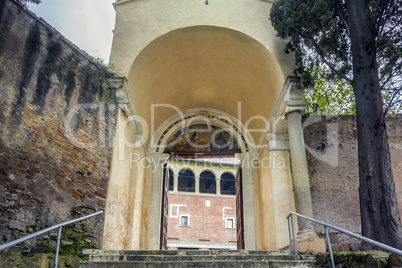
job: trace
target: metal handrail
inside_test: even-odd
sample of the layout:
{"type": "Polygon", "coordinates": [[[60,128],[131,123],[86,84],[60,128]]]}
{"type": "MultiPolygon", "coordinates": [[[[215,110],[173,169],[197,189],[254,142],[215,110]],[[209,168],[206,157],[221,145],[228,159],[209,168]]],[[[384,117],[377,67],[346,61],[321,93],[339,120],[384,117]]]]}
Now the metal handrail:
{"type": "Polygon", "coordinates": [[[1,245],[0,246],[0,251],[4,250],[13,246],[31,239],[48,232],[58,228],[58,234],[56,250],[54,265],[55,266],[52,267],[57,268],[59,252],[62,227],[76,222],[81,221],[86,219],[103,213],[103,211],[99,211],[92,214],[75,219],[68,221],[55,225],[52,226],[31,234],[25,236],[8,243],[1,245]]]}
{"type": "Polygon", "coordinates": [[[330,241],[328,232],[328,228],[330,228],[338,231],[365,242],[369,243],[375,246],[396,254],[402,256],[402,251],[368,238],[356,234],[328,223],[311,218],[294,212],[290,212],[290,213],[287,217],[288,223],[289,239],[290,243],[289,247],[291,251],[293,246],[293,254],[297,255],[295,236],[293,224],[293,215],[300,217],[319,224],[324,226],[327,245],[330,254],[332,267],[335,268],[334,257],[333,258],[332,247],[330,241]],[[292,240],[293,237],[293,242],[292,240]]]}

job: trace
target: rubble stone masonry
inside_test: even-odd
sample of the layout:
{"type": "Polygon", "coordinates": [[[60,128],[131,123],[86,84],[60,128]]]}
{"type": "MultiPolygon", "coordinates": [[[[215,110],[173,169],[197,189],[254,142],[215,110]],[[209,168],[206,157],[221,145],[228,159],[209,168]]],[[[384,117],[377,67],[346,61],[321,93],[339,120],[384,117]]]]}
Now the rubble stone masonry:
{"type": "MultiPolygon", "coordinates": [[[[357,129],[355,115],[342,115],[340,116],[316,116],[304,117],[304,137],[306,146],[313,207],[313,213],[315,218],[356,233],[361,233],[361,224],[358,190],[359,185],[357,143],[357,129]]],[[[388,115],[386,119],[389,144],[391,156],[391,161],[400,215],[402,214],[402,115],[388,115]]],[[[359,242],[344,235],[339,235],[331,230],[331,243],[340,245],[339,250],[348,250],[350,245],[353,250],[359,242]]],[[[324,231],[322,227],[316,227],[320,232],[324,231]]]]}
{"type": "MultiPolygon", "coordinates": [[[[95,62],[84,52],[78,49],[53,28],[20,5],[10,0],[0,0],[0,245],[27,234],[64,221],[104,209],[111,151],[110,141],[114,135],[114,93],[107,87],[106,78],[111,76],[106,67],[95,62]]],[[[98,247],[103,224],[97,224],[103,217],[96,218],[71,226],[70,241],[65,241],[64,245],[71,245],[79,247],[98,247]],[[75,237],[73,232],[82,234],[75,237]]],[[[42,241],[43,247],[50,246],[42,241]]]]}

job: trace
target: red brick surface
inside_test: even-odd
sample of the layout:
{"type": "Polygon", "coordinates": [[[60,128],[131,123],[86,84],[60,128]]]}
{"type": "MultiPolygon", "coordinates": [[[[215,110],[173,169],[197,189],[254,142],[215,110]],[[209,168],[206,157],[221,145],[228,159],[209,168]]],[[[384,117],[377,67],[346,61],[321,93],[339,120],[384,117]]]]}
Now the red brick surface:
{"type": "Polygon", "coordinates": [[[236,229],[231,229],[225,228],[225,223],[224,216],[230,216],[235,217],[236,213],[236,205],[234,196],[229,197],[225,196],[200,195],[181,193],[168,194],[169,207],[168,230],[168,242],[183,242],[206,243],[236,243],[236,229]],[[190,226],[186,227],[180,225],[180,213],[190,214],[190,226]],[[210,200],[210,206],[206,206],[206,201],[210,200]],[[180,205],[178,214],[176,205],[180,205]],[[224,206],[232,209],[226,209],[223,211],[224,206]]]}

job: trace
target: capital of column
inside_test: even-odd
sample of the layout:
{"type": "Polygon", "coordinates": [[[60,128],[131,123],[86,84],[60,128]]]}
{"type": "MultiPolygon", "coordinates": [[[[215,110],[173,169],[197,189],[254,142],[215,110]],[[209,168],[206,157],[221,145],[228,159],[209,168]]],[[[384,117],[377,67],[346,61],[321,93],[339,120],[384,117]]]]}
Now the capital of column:
{"type": "Polygon", "coordinates": [[[268,144],[268,149],[271,151],[289,151],[289,135],[287,134],[283,134],[269,133],[267,134],[268,144]]]}
{"type": "Polygon", "coordinates": [[[129,86],[126,78],[124,77],[112,77],[107,79],[107,82],[110,88],[114,89],[115,91],[118,107],[128,116],[132,114],[133,114],[131,107],[129,96],[129,86]]]}
{"type": "MultiPolygon", "coordinates": [[[[107,79],[108,86],[112,89],[115,90],[116,98],[118,104],[118,108],[128,117],[136,114],[134,103],[131,96],[131,92],[130,87],[128,81],[126,77],[111,77],[107,79]]],[[[132,126],[137,140],[141,140],[143,136],[141,126],[138,122],[134,120],[129,120],[132,126]]]]}
{"type": "Polygon", "coordinates": [[[284,106],[281,114],[286,116],[289,114],[293,112],[297,112],[301,114],[305,112],[307,108],[307,102],[304,100],[290,100],[286,102],[285,101],[284,106]]]}
{"type": "Polygon", "coordinates": [[[168,160],[170,156],[170,154],[162,153],[148,153],[147,155],[147,159],[148,163],[153,165],[153,166],[157,165],[158,166],[163,166],[163,164],[167,163],[168,160]]]}
{"type": "Polygon", "coordinates": [[[289,113],[298,111],[297,112],[304,113],[307,107],[307,103],[304,99],[304,90],[302,86],[300,77],[288,76],[284,84],[284,92],[286,92],[285,97],[282,103],[282,106],[280,110],[280,115],[285,115],[285,116],[289,113]]]}

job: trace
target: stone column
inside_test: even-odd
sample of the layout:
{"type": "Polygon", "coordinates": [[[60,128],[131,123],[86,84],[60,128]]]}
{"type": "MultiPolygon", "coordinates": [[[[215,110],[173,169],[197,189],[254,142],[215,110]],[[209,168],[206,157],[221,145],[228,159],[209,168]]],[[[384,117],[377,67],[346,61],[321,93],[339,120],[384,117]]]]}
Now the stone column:
{"type": "MultiPolygon", "coordinates": [[[[289,142],[291,161],[294,191],[296,208],[297,212],[308,217],[313,217],[309,177],[306,156],[301,119],[301,114],[303,111],[297,106],[293,106],[288,102],[287,113],[289,142]]],[[[313,224],[309,221],[300,218],[298,219],[299,229],[302,231],[306,229],[314,230],[313,224]]]]}
{"type": "Polygon", "coordinates": [[[199,193],[200,180],[200,176],[195,176],[195,193],[199,193]]]}
{"type": "Polygon", "coordinates": [[[177,192],[178,190],[178,175],[174,175],[174,179],[173,192],[177,192]]]}
{"type": "Polygon", "coordinates": [[[215,179],[216,181],[216,193],[217,195],[221,195],[221,186],[220,181],[221,183],[221,178],[217,178],[215,179]]]}
{"type": "Polygon", "coordinates": [[[159,153],[147,155],[151,158],[152,166],[152,184],[151,193],[149,223],[148,246],[148,250],[159,250],[160,240],[161,220],[162,206],[163,184],[163,167],[167,160],[170,154],[160,154],[159,153]]]}
{"type": "MultiPolygon", "coordinates": [[[[294,77],[288,77],[285,82],[283,90],[287,94],[282,94],[281,107],[277,114],[281,116],[286,116],[287,122],[287,128],[289,140],[289,144],[291,164],[291,174],[293,181],[293,187],[296,210],[298,213],[309,217],[313,217],[312,205],[309,179],[305,148],[303,135],[302,120],[301,114],[305,111],[307,104],[304,100],[303,89],[300,84],[300,78],[294,77]]],[[[311,222],[298,217],[298,231],[296,241],[296,248],[301,251],[309,250],[313,252],[324,252],[326,249],[324,239],[318,237],[311,222]]],[[[279,131],[284,130],[283,125],[279,124],[276,130],[279,131]]]]}

